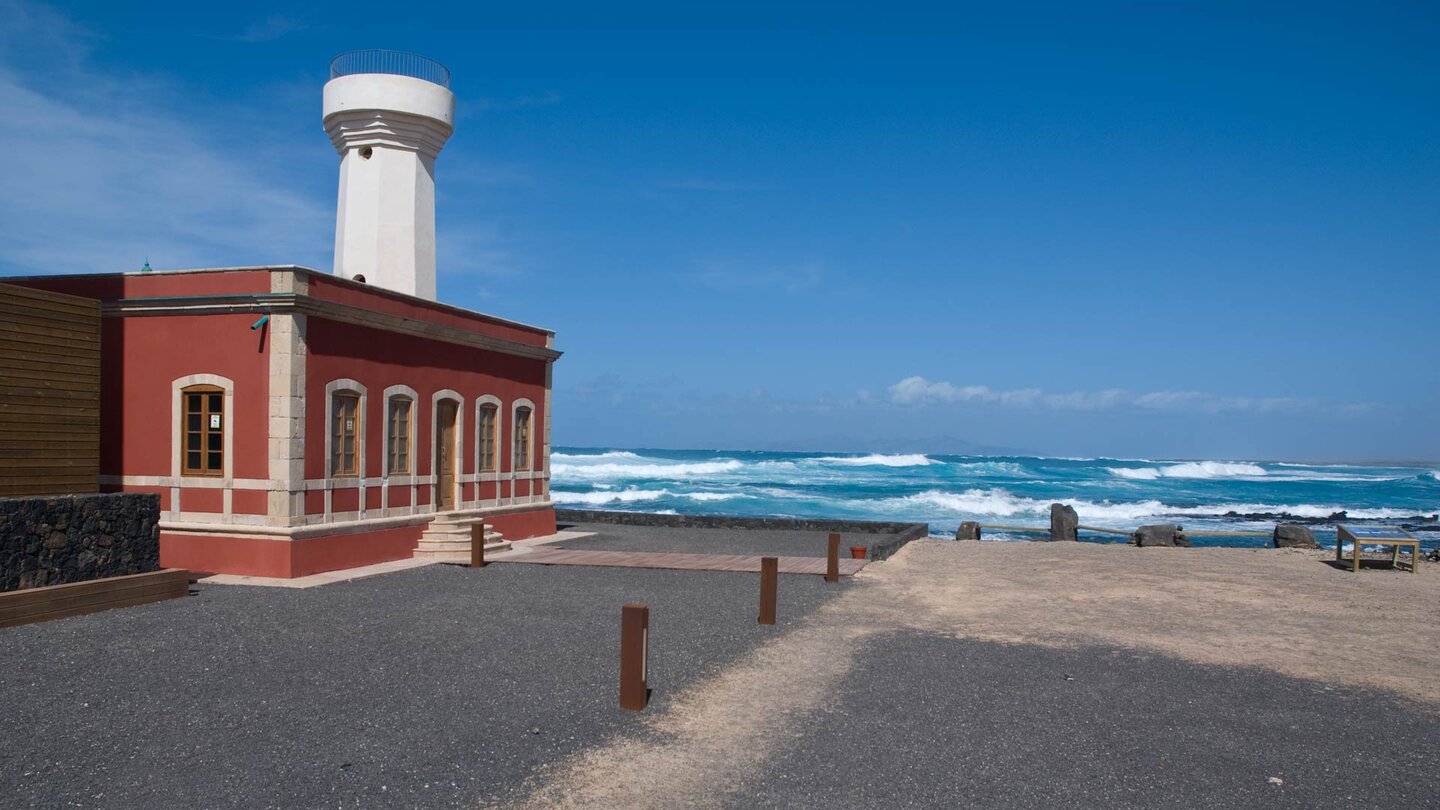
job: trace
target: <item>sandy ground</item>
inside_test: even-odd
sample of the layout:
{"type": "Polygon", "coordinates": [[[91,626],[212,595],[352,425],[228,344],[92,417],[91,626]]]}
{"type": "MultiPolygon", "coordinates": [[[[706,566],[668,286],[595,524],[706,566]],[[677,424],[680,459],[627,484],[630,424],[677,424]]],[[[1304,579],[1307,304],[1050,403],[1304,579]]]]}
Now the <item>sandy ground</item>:
{"type": "Polygon", "coordinates": [[[649,718],[649,734],[629,736],[542,769],[532,781],[527,807],[695,807],[726,793],[802,732],[805,718],[818,710],[874,638],[911,632],[1051,647],[1111,646],[1162,654],[1199,664],[1267,670],[1329,686],[1385,690],[1423,713],[1440,713],[1440,566],[1422,565],[1419,575],[1371,568],[1355,574],[1332,567],[1325,552],[1259,549],[1149,549],[1086,543],[960,543],[928,540],[913,542],[889,561],[868,567],[841,596],[741,662],[677,695],[669,710],[649,718]]]}
{"type": "MultiPolygon", "coordinates": [[[[1379,687],[1440,706],[1440,566],[1421,564],[1419,574],[1367,567],[1357,574],[1330,566],[1333,553],[1299,550],[1208,548],[1175,549],[1080,543],[953,543],[927,541],[911,544],[906,554],[873,569],[872,578],[880,587],[864,595],[875,600],[886,622],[976,638],[1056,645],[1103,643],[1161,652],[1203,664],[1266,667],[1284,674],[1336,684],[1379,687]]],[[[836,610],[853,609],[850,599],[836,610]]]]}

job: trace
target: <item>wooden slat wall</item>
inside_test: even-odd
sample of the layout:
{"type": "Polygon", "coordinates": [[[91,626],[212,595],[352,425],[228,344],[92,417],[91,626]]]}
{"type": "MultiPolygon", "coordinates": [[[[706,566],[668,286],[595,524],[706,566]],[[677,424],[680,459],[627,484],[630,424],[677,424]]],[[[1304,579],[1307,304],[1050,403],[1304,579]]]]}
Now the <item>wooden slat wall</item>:
{"type": "Polygon", "coordinates": [[[0,496],[64,494],[98,492],[100,380],[100,318],[99,301],[0,283],[0,496]]]}

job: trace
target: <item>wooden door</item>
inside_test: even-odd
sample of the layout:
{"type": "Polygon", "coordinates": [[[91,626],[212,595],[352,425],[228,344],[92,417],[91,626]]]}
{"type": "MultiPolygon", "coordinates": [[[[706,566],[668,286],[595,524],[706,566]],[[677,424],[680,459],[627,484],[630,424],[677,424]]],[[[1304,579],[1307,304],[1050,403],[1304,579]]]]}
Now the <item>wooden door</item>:
{"type": "Polygon", "coordinates": [[[457,453],[455,440],[457,407],[453,400],[441,400],[438,404],[436,416],[437,421],[435,454],[436,462],[437,512],[455,509],[455,490],[457,453]]]}

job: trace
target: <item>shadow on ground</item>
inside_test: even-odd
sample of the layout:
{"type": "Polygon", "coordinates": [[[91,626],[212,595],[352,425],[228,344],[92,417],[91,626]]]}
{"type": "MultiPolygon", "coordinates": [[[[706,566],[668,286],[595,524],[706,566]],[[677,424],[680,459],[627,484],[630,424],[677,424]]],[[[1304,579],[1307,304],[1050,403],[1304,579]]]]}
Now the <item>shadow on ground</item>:
{"type": "Polygon", "coordinates": [[[1440,776],[1433,757],[1440,738],[1440,717],[1382,692],[1337,687],[1256,670],[1197,665],[1171,658],[1112,648],[1057,649],[904,633],[876,639],[860,652],[854,669],[820,712],[801,725],[800,736],[729,796],[731,807],[841,808],[1056,807],[1139,808],[1176,807],[1416,808],[1440,806],[1440,776]]]}

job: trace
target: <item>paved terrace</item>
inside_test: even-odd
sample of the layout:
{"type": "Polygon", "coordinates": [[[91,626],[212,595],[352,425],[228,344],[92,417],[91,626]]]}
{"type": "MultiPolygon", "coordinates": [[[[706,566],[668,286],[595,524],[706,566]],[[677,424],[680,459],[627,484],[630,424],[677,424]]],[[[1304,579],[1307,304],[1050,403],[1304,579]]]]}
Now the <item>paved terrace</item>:
{"type": "MultiPolygon", "coordinates": [[[[494,562],[613,567],[659,568],[706,571],[759,572],[763,556],[777,556],[780,574],[819,575],[825,574],[829,532],[811,529],[771,530],[748,530],[686,526],[644,526],[597,523],[566,523],[566,533],[582,536],[542,545],[517,544],[513,550],[492,556],[494,562]]],[[[899,543],[901,539],[893,532],[865,533],[841,533],[839,575],[852,576],[862,570],[868,561],[852,559],[848,545],[863,546],[869,551],[874,545],[899,543]]]]}

